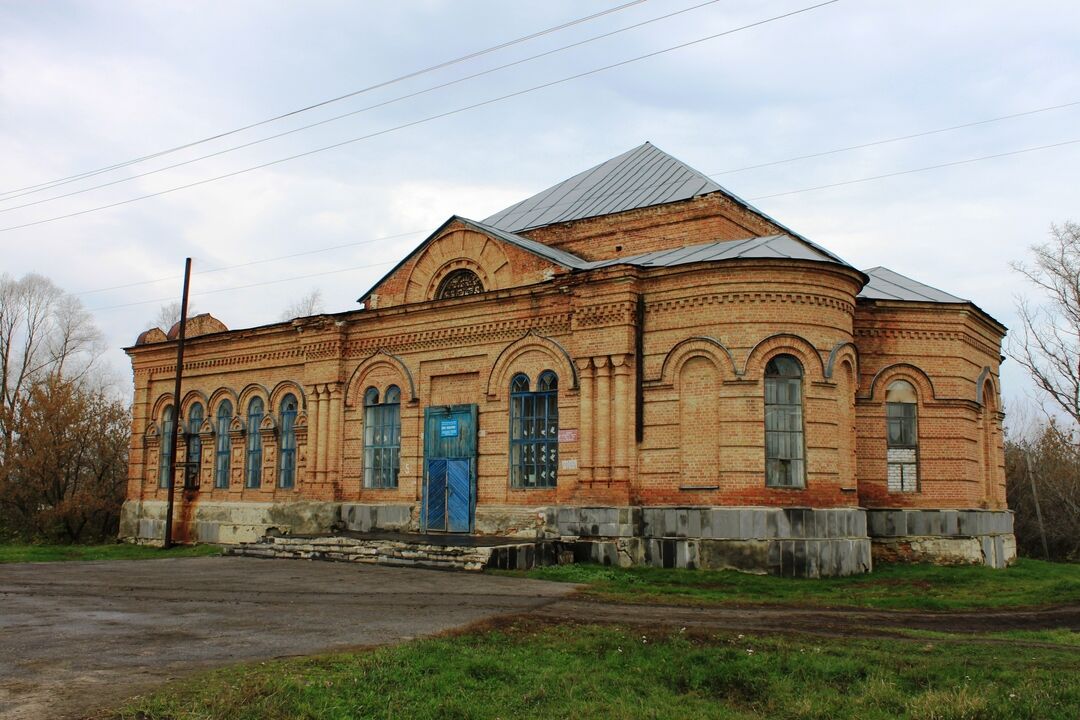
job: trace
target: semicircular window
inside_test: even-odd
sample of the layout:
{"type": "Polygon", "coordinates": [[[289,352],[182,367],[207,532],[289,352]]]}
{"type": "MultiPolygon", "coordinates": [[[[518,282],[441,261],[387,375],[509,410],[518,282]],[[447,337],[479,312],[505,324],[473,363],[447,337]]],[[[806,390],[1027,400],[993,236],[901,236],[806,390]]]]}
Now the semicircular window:
{"type": "Polygon", "coordinates": [[[467,269],[459,269],[451,272],[441,281],[435,295],[435,300],[467,296],[484,292],[483,283],[474,271],[467,269]]]}

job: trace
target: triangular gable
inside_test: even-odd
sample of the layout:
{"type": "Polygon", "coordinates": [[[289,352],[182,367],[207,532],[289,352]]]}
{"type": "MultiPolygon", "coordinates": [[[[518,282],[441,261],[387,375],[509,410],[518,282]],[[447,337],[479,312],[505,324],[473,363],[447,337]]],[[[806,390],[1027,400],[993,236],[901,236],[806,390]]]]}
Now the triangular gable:
{"type": "Polygon", "coordinates": [[[370,308],[394,305],[431,299],[430,286],[438,279],[437,274],[448,269],[461,268],[473,270],[484,282],[485,291],[541,282],[557,272],[585,268],[588,264],[577,256],[518,235],[455,215],[451,217],[420,243],[358,300],[370,308]],[[443,242],[449,235],[461,233],[462,237],[452,242],[443,242]],[[447,247],[432,247],[441,243],[447,247]],[[477,241],[479,235],[485,242],[477,241]]]}

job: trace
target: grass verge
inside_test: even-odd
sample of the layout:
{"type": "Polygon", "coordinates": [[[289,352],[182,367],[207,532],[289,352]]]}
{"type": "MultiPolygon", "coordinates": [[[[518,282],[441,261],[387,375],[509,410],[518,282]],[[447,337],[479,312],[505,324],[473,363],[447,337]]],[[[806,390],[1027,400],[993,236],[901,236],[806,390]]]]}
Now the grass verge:
{"type": "Polygon", "coordinates": [[[518,574],[538,579],[582,583],[584,595],[615,602],[703,605],[734,604],[774,604],[857,607],[914,610],[959,610],[1053,605],[1080,602],[1080,565],[1023,559],[1005,571],[979,566],[881,565],[872,574],[838,578],[816,579],[789,579],[727,571],[679,570],[638,567],[625,569],[583,564],[544,567],[518,574]]]}
{"type": "Polygon", "coordinates": [[[222,551],[220,547],[209,545],[177,546],[168,550],[149,546],[119,543],[96,545],[72,545],[0,544],[0,563],[45,562],[151,559],[170,557],[195,557],[220,555],[222,551]]]}
{"type": "Polygon", "coordinates": [[[445,719],[450,718],[647,718],[651,719],[730,718],[929,719],[978,718],[1073,720],[1080,715],[1080,659],[1073,646],[1011,648],[996,644],[918,639],[832,639],[705,633],[689,631],[655,632],[625,627],[586,625],[546,626],[519,620],[494,629],[351,654],[265,662],[210,672],[169,685],[152,695],[134,700],[119,712],[103,716],[119,720],[255,720],[377,718],[445,719]]]}

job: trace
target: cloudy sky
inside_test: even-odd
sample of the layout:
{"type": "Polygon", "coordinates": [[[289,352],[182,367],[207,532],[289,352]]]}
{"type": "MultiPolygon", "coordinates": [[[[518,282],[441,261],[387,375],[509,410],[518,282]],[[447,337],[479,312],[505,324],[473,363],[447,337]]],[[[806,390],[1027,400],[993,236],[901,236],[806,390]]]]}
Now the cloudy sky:
{"type": "MultiPolygon", "coordinates": [[[[1080,141],[1080,128],[1080,103],[1080,89],[1080,4],[1070,1],[845,0],[739,30],[813,5],[813,0],[645,0],[578,24],[219,139],[34,193],[27,189],[191,143],[412,73],[629,2],[430,0],[411,2],[235,2],[164,1],[38,2],[0,0],[0,272],[46,274],[90,308],[112,347],[107,357],[124,383],[129,371],[121,347],[132,343],[166,299],[178,296],[183,257],[194,257],[193,304],[234,328],[275,322],[289,302],[319,287],[329,312],[352,309],[356,298],[417,242],[453,213],[478,219],[648,139],[860,268],[883,265],[971,300],[1008,325],[1015,325],[1014,296],[1025,288],[1008,264],[1045,239],[1050,223],[1080,218],[1080,141]],[[746,167],[1021,113],[1020,117],[753,169],[746,167]],[[146,199],[124,202],[357,138],[341,147],[146,199]],[[731,30],[735,32],[555,85],[549,83],[731,30]],[[861,182],[854,181],[1048,145],[1057,147],[861,182]],[[244,148],[231,148],[348,113],[347,117],[244,148]]],[[[1006,403],[1017,403],[1028,386],[1014,363],[1004,365],[1006,403]]]]}

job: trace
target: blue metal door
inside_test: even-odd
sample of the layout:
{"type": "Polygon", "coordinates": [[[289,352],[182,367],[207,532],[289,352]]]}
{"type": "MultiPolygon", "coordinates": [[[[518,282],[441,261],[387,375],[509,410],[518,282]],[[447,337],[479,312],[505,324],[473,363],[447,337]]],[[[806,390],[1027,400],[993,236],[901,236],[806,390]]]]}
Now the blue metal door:
{"type": "Polygon", "coordinates": [[[421,521],[425,532],[472,532],[475,506],[477,405],[457,405],[426,408],[424,441],[425,471],[421,521]]]}

